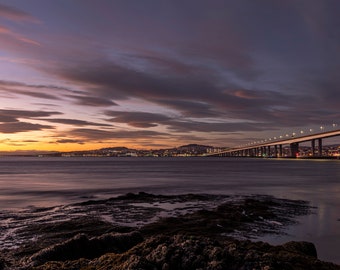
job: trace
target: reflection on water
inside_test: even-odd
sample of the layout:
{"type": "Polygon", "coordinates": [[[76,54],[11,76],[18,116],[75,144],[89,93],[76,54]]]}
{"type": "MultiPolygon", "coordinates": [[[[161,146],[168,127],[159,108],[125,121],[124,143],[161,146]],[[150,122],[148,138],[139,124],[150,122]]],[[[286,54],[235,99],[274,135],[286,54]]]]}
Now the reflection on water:
{"type": "Polygon", "coordinates": [[[297,218],[298,220],[299,224],[290,226],[285,232],[285,235],[269,236],[268,235],[260,238],[258,240],[269,242],[275,245],[284,243],[290,241],[304,241],[313,242],[316,246],[318,253],[318,257],[328,261],[331,261],[340,264],[340,257],[339,253],[340,241],[340,221],[337,221],[338,217],[335,210],[328,210],[328,213],[322,213],[322,210],[316,209],[314,214],[297,218]]]}

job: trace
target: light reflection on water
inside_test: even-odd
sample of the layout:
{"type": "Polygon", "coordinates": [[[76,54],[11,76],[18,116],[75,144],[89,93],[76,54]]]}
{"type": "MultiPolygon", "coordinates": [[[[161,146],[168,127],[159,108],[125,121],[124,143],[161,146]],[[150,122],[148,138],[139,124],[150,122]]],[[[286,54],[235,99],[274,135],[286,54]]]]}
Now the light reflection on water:
{"type": "Polygon", "coordinates": [[[208,193],[215,194],[267,194],[282,198],[304,200],[310,201],[312,205],[318,207],[315,214],[300,218],[301,225],[290,227],[287,231],[288,235],[284,237],[267,236],[265,240],[274,243],[280,243],[290,240],[312,241],[316,244],[320,258],[326,260],[340,263],[340,255],[336,254],[340,247],[340,172],[340,161],[256,159],[218,158],[17,158],[0,158],[0,209],[22,209],[30,205],[45,206],[63,205],[86,200],[90,198],[95,199],[107,198],[131,192],[146,192],[160,194],[208,193]]]}

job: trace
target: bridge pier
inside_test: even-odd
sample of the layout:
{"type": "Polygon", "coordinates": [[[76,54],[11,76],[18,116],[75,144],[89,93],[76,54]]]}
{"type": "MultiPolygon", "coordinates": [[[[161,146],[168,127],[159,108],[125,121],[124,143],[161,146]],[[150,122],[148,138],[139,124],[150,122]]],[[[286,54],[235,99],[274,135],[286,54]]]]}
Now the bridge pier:
{"type": "Polygon", "coordinates": [[[315,149],[315,139],[312,139],[311,142],[311,152],[313,153],[311,153],[314,158],[316,156],[315,149]]]}
{"type": "Polygon", "coordinates": [[[320,137],[318,140],[318,156],[321,157],[322,157],[322,140],[320,137]]]}
{"type": "Polygon", "coordinates": [[[291,143],[290,146],[291,153],[291,157],[295,158],[295,156],[296,158],[299,152],[299,144],[297,143],[291,143]]]}
{"type": "Polygon", "coordinates": [[[276,144],[274,147],[274,157],[277,158],[278,156],[278,148],[276,144]]]}

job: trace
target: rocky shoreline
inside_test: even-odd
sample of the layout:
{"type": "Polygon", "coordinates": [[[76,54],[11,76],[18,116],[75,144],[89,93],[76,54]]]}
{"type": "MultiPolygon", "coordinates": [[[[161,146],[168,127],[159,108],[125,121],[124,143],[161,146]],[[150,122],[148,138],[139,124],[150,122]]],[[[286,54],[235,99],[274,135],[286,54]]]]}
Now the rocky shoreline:
{"type": "MultiPolygon", "coordinates": [[[[69,269],[81,269],[85,270],[104,269],[158,269],[162,270],[177,269],[209,269],[213,270],[228,269],[259,269],[263,270],[278,269],[340,269],[339,265],[318,260],[315,245],[307,242],[291,242],[278,246],[272,246],[267,243],[253,241],[256,237],[266,234],[281,234],[285,226],[295,223],[296,216],[310,214],[312,209],[306,202],[280,199],[268,196],[250,196],[238,197],[188,194],[177,196],[169,196],[141,193],[129,194],[107,200],[92,200],[63,208],[69,218],[63,217],[53,222],[31,222],[28,226],[17,229],[17,235],[27,241],[11,248],[1,248],[0,269],[36,270],[69,269]]],[[[33,209],[39,219],[52,209],[33,209]]]]}

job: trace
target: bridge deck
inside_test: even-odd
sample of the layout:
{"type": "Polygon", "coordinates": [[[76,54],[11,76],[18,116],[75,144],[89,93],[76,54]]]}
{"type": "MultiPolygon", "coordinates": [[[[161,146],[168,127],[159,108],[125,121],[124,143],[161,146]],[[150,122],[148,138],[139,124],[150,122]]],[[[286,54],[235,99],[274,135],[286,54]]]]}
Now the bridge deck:
{"type": "Polygon", "coordinates": [[[280,145],[284,145],[305,142],[320,139],[328,138],[338,136],[340,136],[340,129],[338,130],[329,131],[315,134],[314,134],[297,137],[292,137],[288,139],[279,140],[271,141],[263,143],[249,145],[244,147],[232,148],[228,150],[217,153],[211,154],[212,155],[219,155],[221,154],[235,152],[240,151],[257,148],[271,146],[280,145]]]}

